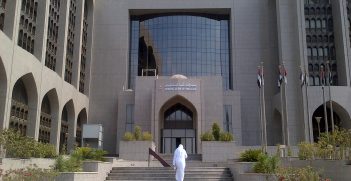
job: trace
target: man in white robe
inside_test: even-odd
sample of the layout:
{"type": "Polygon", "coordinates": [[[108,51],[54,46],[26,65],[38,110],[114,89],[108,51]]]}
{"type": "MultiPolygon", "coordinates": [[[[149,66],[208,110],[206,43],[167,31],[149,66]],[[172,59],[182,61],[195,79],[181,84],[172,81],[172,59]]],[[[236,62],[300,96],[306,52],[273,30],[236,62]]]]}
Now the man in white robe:
{"type": "Polygon", "coordinates": [[[183,181],[184,177],[184,173],[186,164],[185,159],[187,158],[187,154],[181,143],[176,150],[175,149],[173,160],[173,166],[175,167],[176,171],[176,175],[175,177],[177,181],[183,181]]]}

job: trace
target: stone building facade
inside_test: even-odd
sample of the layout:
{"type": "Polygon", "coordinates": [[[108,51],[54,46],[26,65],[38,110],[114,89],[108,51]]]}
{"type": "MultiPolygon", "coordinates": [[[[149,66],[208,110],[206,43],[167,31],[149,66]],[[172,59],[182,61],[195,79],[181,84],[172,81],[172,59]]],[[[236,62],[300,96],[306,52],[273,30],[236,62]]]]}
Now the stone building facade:
{"type": "Polygon", "coordinates": [[[2,0],[0,10],[0,118],[2,128],[13,127],[41,141],[56,144],[58,150],[65,145],[71,149],[80,137],[82,123],[98,123],[104,125],[104,148],[111,153],[118,153],[118,143],[125,131],[132,131],[136,124],[153,134],[159,152],[168,153],[181,142],[193,153],[201,153],[200,135],[211,128],[212,123],[217,122],[225,130],[233,133],[238,145],[259,145],[261,141],[261,128],[259,106],[259,90],[256,83],[258,66],[263,62],[264,70],[268,145],[287,143],[294,145],[303,140],[316,140],[318,133],[317,117],[321,117],[321,132],[326,132],[325,113],[328,121],[328,131],[332,130],[332,120],[338,127],[351,128],[350,115],[351,111],[350,66],[351,51],[350,46],[350,30],[351,4],[350,0],[210,0],[73,0],[2,0]],[[278,67],[281,63],[286,68],[288,81],[285,88],[286,95],[281,96],[277,83],[279,72],[278,67]],[[301,85],[300,72],[307,73],[308,84],[301,85]],[[326,107],[324,112],[323,101],[326,107]]]}

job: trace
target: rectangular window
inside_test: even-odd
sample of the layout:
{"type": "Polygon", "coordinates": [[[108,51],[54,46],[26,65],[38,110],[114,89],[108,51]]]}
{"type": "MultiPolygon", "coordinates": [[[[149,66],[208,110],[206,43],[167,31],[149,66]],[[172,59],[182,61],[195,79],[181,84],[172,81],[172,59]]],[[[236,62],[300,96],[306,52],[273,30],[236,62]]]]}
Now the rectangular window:
{"type": "Polygon", "coordinates": [[[133,131],[134,123],[134,105],[132,104],[127,104],[126,107],[126,125],[125,129],[126,133],[127,131],[131,132],[133,131]]]}
{"type": "Polygon", "coordinates": [[[223,127],[224,131],[231,133],[232,133],[232,106],[230,105],[224,105],[224,112],[223,127]]]}

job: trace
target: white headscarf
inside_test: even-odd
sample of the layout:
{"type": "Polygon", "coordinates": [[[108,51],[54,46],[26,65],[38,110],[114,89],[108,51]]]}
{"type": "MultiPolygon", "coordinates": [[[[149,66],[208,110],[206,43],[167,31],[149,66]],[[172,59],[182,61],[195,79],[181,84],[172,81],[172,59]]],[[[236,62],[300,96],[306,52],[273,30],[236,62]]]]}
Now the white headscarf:
{"type": "Polygon", "coordinates": [[[178,164],[180,161],[185,168],[185,159],[187,158],[187,154],[185,150],[184,149],[182,144],[180,144],[176,150],[175,149],[173,160],[173,164],[175,167],[177,162],[178,164]]]}

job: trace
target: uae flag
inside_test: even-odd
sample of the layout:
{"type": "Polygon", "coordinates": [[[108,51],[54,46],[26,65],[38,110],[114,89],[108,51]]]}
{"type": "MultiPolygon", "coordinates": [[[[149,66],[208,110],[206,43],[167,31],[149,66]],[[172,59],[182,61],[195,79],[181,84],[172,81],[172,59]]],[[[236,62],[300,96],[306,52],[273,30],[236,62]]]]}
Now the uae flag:
{"type": "Polygon", "coordinates": [[[257,74],[257,83],[259,88],[261,88],[264,84],[264,80],[262,67],[258,67],[257,74]]]}
{"type": "Polygon", "coordinates": [[[279,73],[278,84],[279,89],[284,81],[285,84],[287,84],[287,72],[285,68],[285,67],[280,65],[279,68],[279,73]]]}

